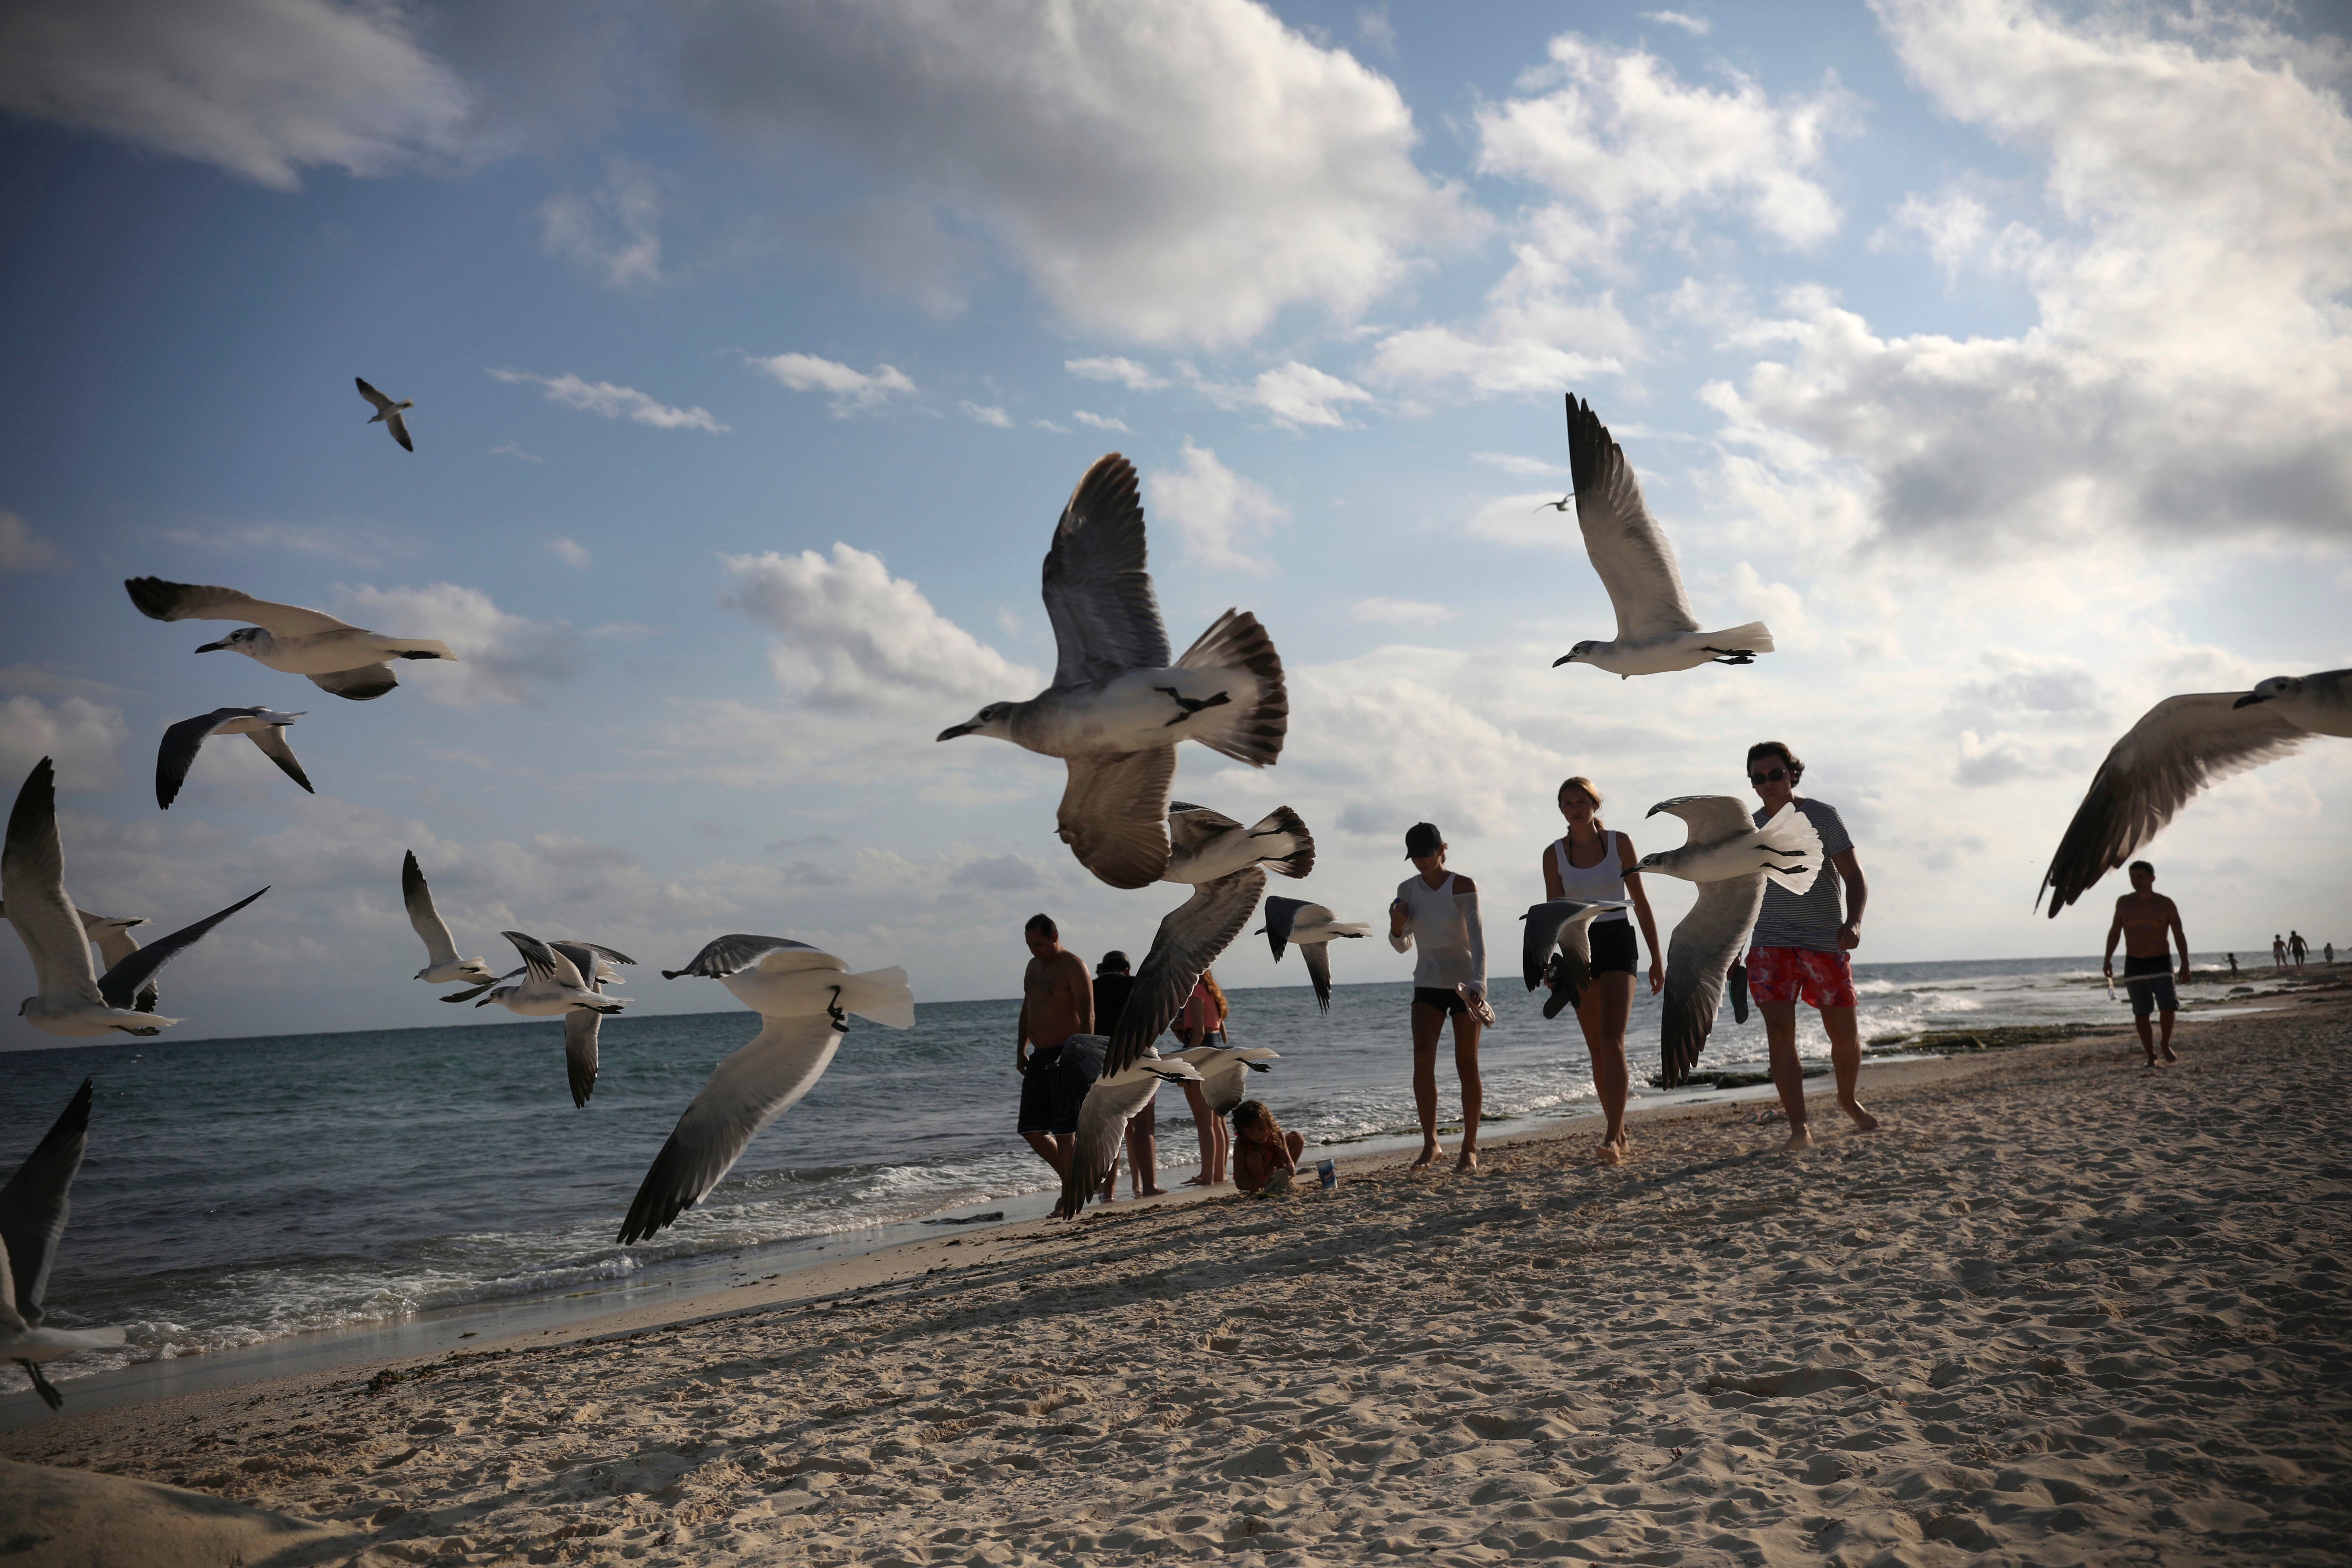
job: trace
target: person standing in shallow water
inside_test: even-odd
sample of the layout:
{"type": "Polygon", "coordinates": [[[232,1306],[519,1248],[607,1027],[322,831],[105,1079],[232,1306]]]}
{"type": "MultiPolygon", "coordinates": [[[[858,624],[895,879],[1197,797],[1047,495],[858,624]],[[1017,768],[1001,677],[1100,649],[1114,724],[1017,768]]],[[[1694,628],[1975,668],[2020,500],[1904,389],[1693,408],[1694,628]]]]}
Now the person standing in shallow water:
{"type": "Polygon", "coordinates": [[[1457,1168],[1466,1171],[1478,1167],[1476,1146],[1484,1098],[1476,1051],[1483,1026],[1495,1016],[1486,998],[1485,945],[1475,882],[1445,868],[1446,846],[1434,824],[1418,823],[1406,835],[1406,852],[1417,874],[1402,883],[1390,910],[1391,944],[1400,953],[1418,948],[1411,1016],[1414,1054],[1413,1086],[1417,1114],[1425,1142],[1413,1168],[1426,1167],[1440,1157],[1435,1059],[1438,1038],[1451,1018],[1464,1112],[1464,1133],[1457,1168]]]}
{"type": "MultiPolygon", "coordinates": [[[[1589,901],[1630,900],[1651,956],[1649,981],[1654,994],[1664,987],[1664,970],[1654,921],[1636,865],[1638,858],[1630,837],[1606,828],[1600,818],[1601,791],[1590,779],[1576,775],[1561,783],[1556,799],[1568,830],[1544,852],[1542,869],[1548,898],[1589,901]]],[[[1588,1047],[1595,1087],[1604,1110],[1605,1126],[1600,1152],[1604,1163],[1618,1163],[1631,1152],[1623,1121],[1631,1085],[1624,1037],[1634,994],[1638,959],[1633,923],[1622,910],[1600,916],[1590,924],[1592,983],[1576,1004],[1576,1015],[1588,1047]]],[[[1568,999],[1557,987],[1543,1007],[1548,1017],[1556,1016],[1568,999]]]]}
{"type": "Polygon", "coordinates": [[[1796,1007],[1801,1001],[1817,1008],[1829,1040],[1838,1101],[1860,1131],[1876,1131],[1879,1123],[1856,1098],[1862,1054],[1849,953],[1859,946],[1867,889],[1853,846],[1834,806],[1793,794],[1805,768],[1784,743],[1765,741],[1748,748],[1748,779],[1760,803],[1752,818],[1759,828],[1792,802],[1819,832],[1828,861],[1802,897],[1768,882],[1746,963],[1749,988],[1766,1026],[1771,1075],[1790,1130],[1786,1147],[1792,1151],[1811,1148],[1801,1064],[1796,1050],[1796,1007]]]}
{"type": "Polygon", "coordinates": [[[2119,936],[2126,952],[2125,973],[2136,1028],[2151,1068],[2158,1064],[2159,1044],[2150,1029],[2150,1011],[2159,1014],[2162,1061],[2168,1064],[2179,1059],[2170,1044],[2179,1003],[2167,942],[2177,938],[2180,955],[2178,979],[2186,983],[2190,974],[2188,946],[2177,906],[2169,898],[2154,893],[2155,872],[2149,861],[2133,861],[2127,870],[2133,891],[2117,899],[2103,957],[2103,972],[2111,981],[2114,975],[2113,955],[2119,936]]]}
{"type": "Polygon", "coordinates": [[[1063,1046],[1072,1035],[1094,1033],[1094,990],[1084,962],[1061,945],[1055,922],[1041,912],[1025,922],[1023,937],[1031,955],[1024,972],[1023,1003],[1017,1024],[1015,1066],[1023,1079],[1018,1131],[1059,1176],[1066,1176],[1075,1143],[1078,1112],[1091,1081],[1072,1064],[1063,1061],[1063,1046]]]}

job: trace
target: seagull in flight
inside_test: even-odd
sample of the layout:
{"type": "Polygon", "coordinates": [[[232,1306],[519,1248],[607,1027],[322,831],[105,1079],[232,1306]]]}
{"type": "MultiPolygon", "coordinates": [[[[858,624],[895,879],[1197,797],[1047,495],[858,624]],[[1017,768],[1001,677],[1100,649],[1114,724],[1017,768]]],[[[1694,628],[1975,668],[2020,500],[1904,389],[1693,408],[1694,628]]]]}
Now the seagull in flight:
{"type": "Polygon", "coordinates": [[[1249,828],[1214,810],[1182,801],[1171,801],[1168,809],[1171,858],[1161,880],[1193,885],[1213,880],[1251,865],[1264,865],[1270,873],[1302,879],[1313,871],[1315,843],[1303,820],[1289,806],[1280,806],[1249,828]]]}
{"type": "Polygon", "coordinates": [[[1267,935],[1274,960],[1279,963],[1288,946],[1299,948],[1321,1011],[1328,1013],[1332,986],[1328,961],[1328,945],[1333,940],[1368,937],[1371,927],[1362,922],[1339,923],[1328,906],[1291,898],[1269,895],[1263,901],[1267,923],[1256,934],[1267,935]]]}
{"type": "Polygon", "coordinates": [[[43,1302],[51,1265],[68,1217],[70,1188],[86,1152],[93,1084],[86,1078],[62,1114],[0,1192],[0,1357],[16,1361],[26,1372],[39,1395],[53,1411],[61,1407],[62,1398],[40,1370],[39,1363],[87,1350],[121,1346],[126,1340],[121,1326],[79,1331],[46,1327],[43,1302]]]}
{"type": "MultiPolygon", "coordinates": [[[[141,943],[131,932],[133,928],[150,923],[146,917],[107,917],[77,908],[73,910],[88,940],[98,947],[100,959],[110,969],[140,951],[141,943]]],[[[139,987],[133,998],[133,1010],[152,1014],[159,1004],[159,986],[152,977],[139,987]]],[[[0,918],[5,918],[5,903],[0,903],[0,918]]]]}
{"type": "Polygon", "coordinates": [[[449,928],[437,912],[428,884],[412,850],[404,855],[402,875],[404,903],[413,929],[425,944],[429,963],[412,978],[430,984],[444,984],[463,981],[479,987],[496,984],[503,976],[495,973],[482,958],[459,958],[449,928]]]}
{"type": "Polygon", "coordinates": [[[1202,1074],[1189,1062],[1172,1057],[1163,1058],[1148,1040],[1127,1065],[1113,1071],[1105,1065],[1113,1042],[1100,1036],[1073,1035],[1064,1042],[1063,1061],[1094,1066],[1097,1073],[1081,1103],[1075,1143],[1055,1212],[1056,1217],[1076,1218],[1113,1173],[1129,1122],[1154,1100],[1163,1083],[1200,1081],[1202,1074]]]}
{"type": "Polygon", "coordinates": [[[2048,891],[2052,919],[2111,870],[2125,864],[2203,789],[2221,780],[2294,752],[2311,736],[2352,737],[2352,668],[2294,677],[2273,677],[2246,691],[2177,695],[2158,702],[2114,745],[2095,773],[2042,879],[2035,904],[2048,891]]]}
{"type": "Polygon", "coordinates": [[[1553,664],[1588,663],[1624,678],[1686,669],[1708,663],[1746,665],[1774,647],[1769,631],[1760,621],[1721,631],[1702,631],[1687,598],[1671,544],[1643,501],[1638,482],[1622,449],[1587,405],[1571,394],[1566,399],[1573,493],[1555,505],[1564,512],[1572,499],[1590,559],[1611,600],[1619,624],[1614,640],[1582,640],[1553,664]]]}
{"type": "Polygon", "coordinates": [[[137,1010],[136,1004],[156,971],[218,924],[269,890],[266,888],[218,912],[143,947],[126,940],[130,951],[99,976],[89,955],[90,935],[64,888],[62,839],[56,821],[54,773],[50,758],[38,762],[17,794],[0,847],[0,899],[32,960],[39,992],[21,1004],[18,1015],[35,1028],[68,1038],[100,1037],[116,1031],[150,1037],[182,1020],[137,1010]]]}
{"type": "Polygon", "coordinates": [[[167,622],[189,619],[249,621],[253,624],[194,651],[235,650],[280,672],[305,676],[325,691],[356,700],[378,698],[397,685],[389,659],[455,659],[457,656],[440,640],[394,638],[356,627],[316,610],[263,601],[231,588],[172,583],[152,576],[126,580],[125,586],[135,606],[151,618],[167,622]]]}
{"type": "Polygon", "coordinates": [[[403,412],[415,406],[411,399],[395,402],[380,392],[363,379],[355,377],[356,385],[361,395],[377,409],[377,414],[366,423],[384,423],[393,437],[403,448],[413,453],[415,449],[403,416],[403,412]]]}
{"type": "Polygon", "coordinates": [[[1270,638],[1252,614],[1228,609],[1174,662],[1147,565],[1145,526],[1134,467],[1115,452],[1098,459],[1080,480],[1065,508],[1044,566],[1042,592],[1059,650],[1053,683],[1031,700],[991,702],[970,720],[940,732],[939,741],[979,733],[1065,760],[1069,777],[1057,814],[1058,832],[1086,868],[1114,888],[1141,888],[1167,875],[1171,853],[1167,818],[1177,743],[1191,739],[1239,762],[1263,767],[1278,759],[1289,714],[1282,665],[1270,638]]]}
{"type": "Polygon", "coordinates": [[[1685,846],[1641,857],[1637,869],[1674,876],[1697,883],[1697,899],[1670,938],[1660,1056],[1664,1088],[1685,1083],[1711,1032],[1727,978],[1731,984],[1736,1019],[1745,1022],[1748,998],[1742,954],[1761,908],[1768,880],[1801,896],[1811,888],[1824,861],[1819,833],[1792,801],[1759,829],[1743,802],[1729,795],[1696,795],[1668,800],[1652,807],[1647,816],[1664,812],[1680,817],[1688,827],[1685,846]]]}
{"type": "Polygon", "coordinates": [[[257,708],[222,708],[168,727],[158,752],[156,790],[159,807],[168,809],[181,790],[188,772],[205,740],[215,735],[245,734],[283,772],[308,793],[315,792],[285,737],[284,730],[303,714],[257,708]]]}
{"type": "Polygon", "coordinates": [[[1187,1062],[1200,1076],[1203,1096],[1213,1115],[1229,1115],[1244,1100],[1249,1074],[1272,1070],[1268,1064],[1279,1057],[1271,1047],[1201,1045],[1178,1051],[1163,1060],[1187,1062]]]}
{"type": "MultiPolygon", "coordinates": [[[[609,973],[601,959],[634,965],[635,960],[593,943],[568,941],[543,942],[525,932],[503,931],[523,958],[526,979],[520,986],[500,985],[474,1003],[477,1007],[496,1003],[520,1016],[564,1017],[567,1079],[576,1109],[585,1107],[592,1094],[599,1068],[598,1054],[601,1017],[621,1012],[626,1002],[603,994],[603,980],[609,973]]],[[[478,994],[478,988],[442,999],[463,1000],[478,994]]]]}
{"type": "Polygon", "coordinates": [[[1543,984],[1549,970],[1560,983],[1544,1006],[1547,1017],[1556,1016],[1562,1008],[1574,1009],[1591,983],[1590,926],[1607,911],[1630,908],[1626,900],[1580,901],[1561,898],[1532,905],[1521,918],[1527,922],[1523,939],[1523,978],[1530,993],[1543,984]]]}
{"type": "Polygon", "coordinates": [[[689,975],[719,979],[739,1001],[761,1016],[761,1028],[751,1041],[722,1060],[686,1110],[642,1183],[617,1237],[624,1246],[649,1238],[701,1199],[723,1178],[758,1132],[809,1091],[832,1062],[854,1012],[890,1028],[911,1029],[917,1020],[907,974],[898,967],[852,973],[842,960],[808,944],[777,937],[735,934],[714,939],[682,969],[663,972],[666,979],[689,975]]]}

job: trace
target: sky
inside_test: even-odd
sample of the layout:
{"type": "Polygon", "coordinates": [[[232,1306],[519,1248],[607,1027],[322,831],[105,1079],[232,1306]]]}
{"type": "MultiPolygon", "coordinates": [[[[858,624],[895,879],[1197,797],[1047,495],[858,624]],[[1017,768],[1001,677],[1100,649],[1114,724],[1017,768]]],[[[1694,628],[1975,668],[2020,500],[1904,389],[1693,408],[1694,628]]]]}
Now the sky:
{"type": "MultiPolygon", "coordinates": [[[[1247,0],[16,0],[0,25],[0,780],[56,756],[70,890],[85,907],[173,927],[271,888],[163,975],[173,1039],[446,1023],[399,905],[401,854],[416,851],[464,952],[510,966],[502,929],[598,941],[634,955],[637,1012],[730,1006],[709,984],[657,977],[724,931],[797,937],[864,966],[903,964],[923,1001],[1017,994],[1024,917],[1050,910],[1077,952],[1141,952],[1182,889],[1102,887],[1054,837],[1062,764],[988,739],[933,740],[988,700],[1033,695],[1055,662],[1037,571],[1069,488],[1107,450],[1140,469],[1158,594],[1179,647],[1230,605],[1256,612],[1286,661],[1293,720],[1281,763],[1259,772],[1186,746],[1176,793],[1245,820],[1287,802],[1318,837],[1309,898],[1376,921],[1402,875],[1402,832],[1426,817],[1484,889],[1500,972],[1572,773],[1644,852],[1681,840],[1654,801],[1741,789],[1748,742],[1784,740],[1852,830],[1872,891],[1860,961],[2095,953],[2116,879],[2053,921],[2033,912],[2038,879],[2105,748],[2162,696],[2352,665],[2352,52],[2334,5],[1913,0],[1759,5],[1250,4],[1247,0]],[[1589,398],[1633,462],[1706,626],[1767,620],[1780,649],[1751,665],[1625,680],[1550,660],[1614,624],[1561,495],[1564,393],[1589,398]],[[199,645],[230,627],[141,618],[120,584],[136,574],[233,586],[457,650],[364,705],[199,645]],[[300,794],[244,740],[213,742],[169,812],[155,808],[149,759],[168,723],[248,703],[305,711],[289,734],[319,793],[300,794]],[[413,402],[413,456],[370,426],[353,375],[413,402]]],[[[2352,745],[2325,741],[2201,796],[2148,849],[2198,950],[2263,951],[2276,930],[2352,943],[2352,745]]],[[[1218,966],[1228,986],[1303,982],[1246,936],[1218,966]]],[[[1339,982],[1402,979],[1410,965],[1375,940],[1334,955],[1339,982]]],[[[0,941],[0,994],[34,989],[20,945],[0,941]]],[[[58,1043],[0,1016],[0,1048],[58,1043]]]]}

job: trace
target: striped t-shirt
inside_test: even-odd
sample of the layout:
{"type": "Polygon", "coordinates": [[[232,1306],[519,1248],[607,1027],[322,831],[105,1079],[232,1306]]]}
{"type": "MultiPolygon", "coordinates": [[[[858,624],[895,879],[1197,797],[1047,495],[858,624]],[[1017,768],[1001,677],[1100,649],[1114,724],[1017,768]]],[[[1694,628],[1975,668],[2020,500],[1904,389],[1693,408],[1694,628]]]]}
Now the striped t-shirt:
{"type": "MultiPolygon", "coordinates": [[[[1750,945],[1798,948],[1828,952],[1840,952],[1836,935],[1843,921],[1840,878],[1829,858],[1853,847],[1836,808],[1813,799],[1797,798],[1793,804],[1811,823],[1822,839],[1822,865],[1810,889],[1801,898],[1769,880],[1750,945]]],[[[1771,815],[1760,807],[1753,815],[1757,826],[1762,827],[1771,815]]]]}

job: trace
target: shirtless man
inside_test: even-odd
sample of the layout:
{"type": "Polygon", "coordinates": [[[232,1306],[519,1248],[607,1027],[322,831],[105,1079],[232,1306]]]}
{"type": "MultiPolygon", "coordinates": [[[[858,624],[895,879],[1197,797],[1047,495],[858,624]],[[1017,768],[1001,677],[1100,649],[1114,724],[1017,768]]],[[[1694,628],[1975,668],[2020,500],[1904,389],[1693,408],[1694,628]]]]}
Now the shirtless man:
{"type": "Polygon", "coordinates": [[[1041,912],[1025,922],[1024,937],[1032,955],[1024,975],[1024,998],[1017,1029],[1015,1064],[1024,1079],[1018,1131],[1059,1176],[1066,1176],[1074,1150],[1078,1111],[1090,1083],[1062,1058],[1062,1046],[1072,1035],[1094,1033],[1093,981],[1083,960],[1061,945],[1055,922],[1041,912]]]}
{"type": "Polygon", "coordinates": [[[2114,977],[2113,955],[2119,935],[2123,939],[2126,956],[2125,973],[2136,1026],[2149,1068],[2158,1066],[2159,1045],[2150,1027],[2150,1011],[2158,1013],[2161,1028],[2161,1059],[2168,1064],[2179,1059],[2170,1044],[2178,1006],[2167,939],[2177,942],[2180,956],[2177,978],[2185,983],[2190,976],[2189,948],[2174,900],[2152,891],[2155,873],[2150,862],[2134,861],[2127,869],[2133,891],[2117,899],[2114,920],[2106,938],[2102,971],[2111,981],[2114,977]]]}

